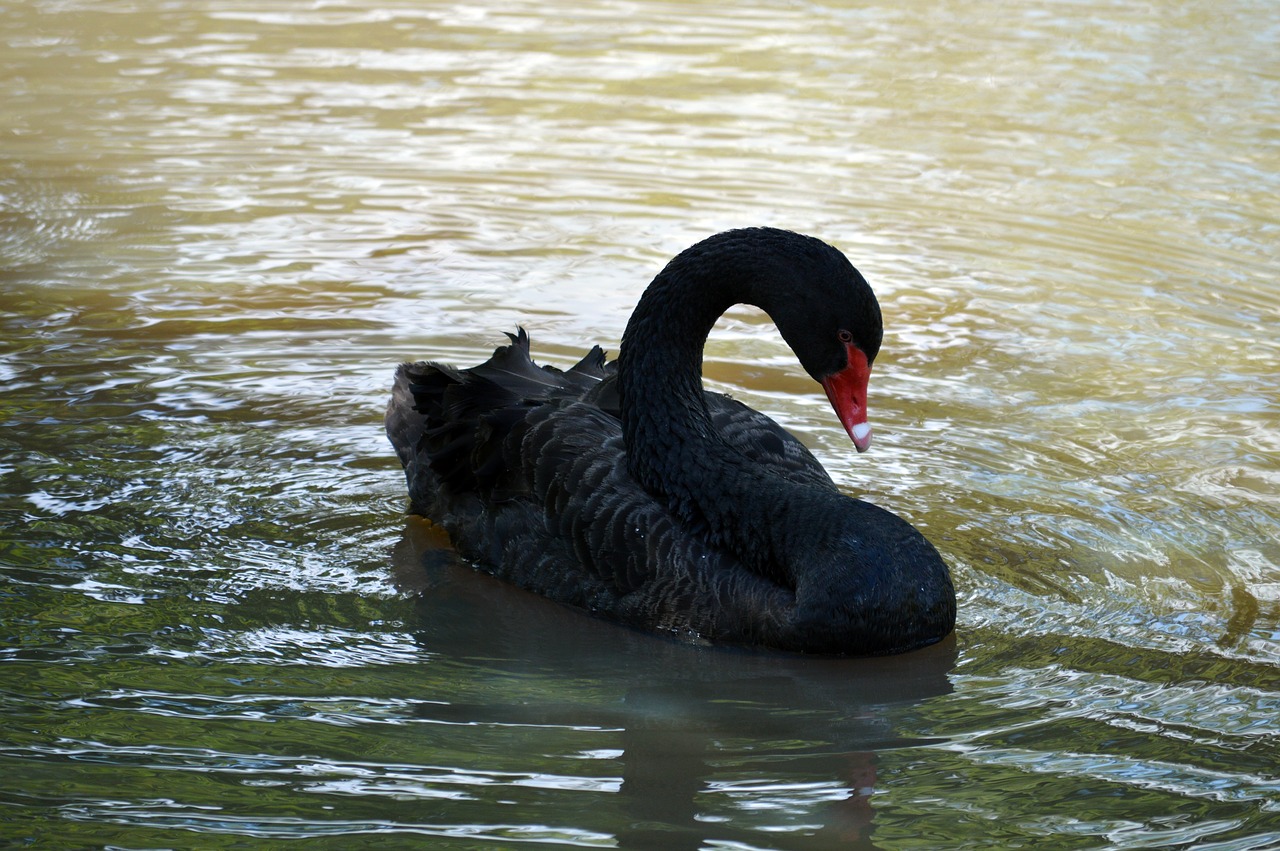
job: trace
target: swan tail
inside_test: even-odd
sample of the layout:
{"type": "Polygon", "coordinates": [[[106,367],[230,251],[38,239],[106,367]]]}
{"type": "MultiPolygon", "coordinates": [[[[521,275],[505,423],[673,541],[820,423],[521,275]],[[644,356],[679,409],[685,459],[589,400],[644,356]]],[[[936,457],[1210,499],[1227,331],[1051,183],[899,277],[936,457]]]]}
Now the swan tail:
{"type": "Polygon", "coordinates": [[[425,507],[429,493],[443,487],[455,494],[475,492],[500,499],[510,470],[504,448],[519,443],[527,430],[526,417],[531,410],[551,402],[582,397],[615,371],[600,347],[594,347],[569,370],[533,363],[528,334],[521,327],[507,345],[498,347],[485,363],[464,369],[434,362],[404,363],[398,368],[385,428],[408,477],[415,507],[425,507]]]}

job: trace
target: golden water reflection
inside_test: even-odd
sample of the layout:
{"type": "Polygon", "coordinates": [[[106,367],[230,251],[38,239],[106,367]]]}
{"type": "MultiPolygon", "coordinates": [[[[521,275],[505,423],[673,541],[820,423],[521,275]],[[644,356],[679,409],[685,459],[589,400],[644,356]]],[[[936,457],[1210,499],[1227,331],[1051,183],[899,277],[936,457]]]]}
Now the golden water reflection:
{"type": "MultiPolygon", "coordinates": [[[[842,689],[837,720],[766,685],[744,698],[743,728],[670,715],[630,735],[708,747],[701,823],[681,809],[682,839],[823,847],[805,833],[818,798],[842,795],[880,817],[871,834],[887,846],[950,837],[1079,847],[1274,833],[1275,739],[1259,720],[1273,714],[1280,643],[1280,344],[1277,9],[1254,0],[1176,5],[945,3],[530,3],[71,0],[0,1],[0,291],[4,509],[15,521],[0,543],[13,641],[4,651],[33,675],[7,711],[20,725],[13,777],[47,766],[46,800],[123,846],[173,844],[141,824],[169,819],[148,758],[173,777],[193,755],[138,753],[118,719],[143,717],[156,737],[206,741],[230,763],[272,750],[269,720],[318,696],[349,708],[292,731],[285,750],[304,752],[318,727],[343,778],[369,769],[346,759],[375,745],[412,751],[417,766],[465,764],[443,729],[501,765],[448,816],[469,824],[557,825],[582,807],[520,791],[511,776],[579,764],[542,742],[517,707],[578,690],[551,729],[591,754],[602,799],[625,770],[612,731],[571,729],[635,689],[603,668],[628,654],[590,653],[544,623],[546,647],[492,649],[510,668],[465,656],[466,639],[496,632],[483,607],[418,609],[398,596],[387,564],[404,531],[403,484],[378,427],[393,364],[409,357],[474,363],[523,323],[541,357],[565,366],[593,342],[615,351],[632,304],[666,258],[724,227],[767,224],[814,233],[842,247],[880,293],[888,328],[871,387],[875,449],[859,457],[766,318],[740,307],[721,320],[706,353],[707,383],[770,413],[817,451],[842,486],[910,517],[953,563],[962,600],[952,691],[883,706],[842,689]],[[79,707],[75,732],[110,770],[133,765],[135,820],[113,808],[115,777],[86,784],[95,805],[68,801],[52,778],[88,763],[33,734],[59,717],[61,694],[129,694],[79,707]],[[750,724],[791,700],[809,761],[752,742],[750,724]],[[165,713],[195,695],[213,695],[193,728],[165,713]],[[396,708],[407,695],[435,706],[413,722],[396,708]],[[859,794],[867,750],[875,751],[875,795],[859,794]],[[798,765],[785,791],[768,786],[782,763],[798,765]],[[898,729],[901,748],[865,738],[898,729]]],[[[235,811],[209,831],[251,835],[262,812],[191,771],[187,804],[235,811]]],[[[277,835],[326,820],[279,786],[277,835]]],[[[357,832],[376,832],[391,793],[373,783],[344,800],[369,809],[357,832]]],[[[611,814],[575,835],[586,845],[626,834],[611,814]]],[[[300,763],[252,775],[255,790],[308,770],[300,763]]]]}

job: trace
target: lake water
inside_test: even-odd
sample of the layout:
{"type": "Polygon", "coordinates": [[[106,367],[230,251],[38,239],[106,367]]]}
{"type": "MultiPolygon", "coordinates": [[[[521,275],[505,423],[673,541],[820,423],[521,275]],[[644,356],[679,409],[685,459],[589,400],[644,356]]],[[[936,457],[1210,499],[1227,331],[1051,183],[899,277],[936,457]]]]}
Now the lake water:
{"type": "Polygon", "coordinates": [[[36,848],[388,848],[923,849],[1280,848],[1280,7],[1272,2],[751,2],[743,3],[268,0],[0,0],[0,845],[36,848]],[[888,327],[869,398],[877,444],[861,457],[763,315],[737,308],[719,323],[706,352],[707,383],[772,414],[813,448],[841,486],[912,519],[952,563],[961,603],[956,638],[926,652],[885,660],[819,660],[673,644],[595,621],[502,586],[458,563],[431,526],[407,516],[404,480],[380,426],[393,368],[404,358],[477,362],[521,322],[543,361],[567,366],[595,341],[612,351],[643,286],[677,250],[723,228],[761,224],[802,230],[840,246],[878,290],[888,327]]]}

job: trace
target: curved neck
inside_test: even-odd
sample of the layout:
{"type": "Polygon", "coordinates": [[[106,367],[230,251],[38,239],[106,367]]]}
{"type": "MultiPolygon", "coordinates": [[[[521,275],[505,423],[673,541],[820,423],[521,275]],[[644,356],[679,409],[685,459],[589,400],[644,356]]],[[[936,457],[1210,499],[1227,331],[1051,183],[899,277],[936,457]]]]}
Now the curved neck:
{"type": "Polygon", "coordinates": [[[713,428],[702,387],[703,346],[715,322],[723,312],[736,303],[753,304],[769,312],[781,290],[767,263],[744,242],[694,248],[677,257],[654,279],[641,298],[626,329],[618,357],[618,386],[629,473],[649,492],[663,501],[687,522],[704,526],[715,540],[757,565],[777,565],[782,542],[775,540],[770,521],[789,494],[788,483],[750,465],[740,453],[729,446],[713,428]],[[751,497],[769,479],[769,503],[751,497]]]}
{"type": "Polygon", "coordinates": [[[679,484],[688,451],[707,453],[707,443],[716,443],[702,389],[702,357],[704,343],[714,322],[721,312],[690,298],[663,299],[658,293],[668,288],[652,285],[646,292],[629,323],[620,348],[618,360],[618,382],[623,430],[630,472],[651,494],[684,497],[679,484]]]}
{"type": "Polygon", "coordinates": [[[687,464],[725,447],[713,431],[702,388],[702,358],[705,342],[715,321],[733,304],[751,299],[740,271],[727,262],[733,255],[716,257],[713,264],[694,248],[678,256],[662,270],[642,295],[625,330],[618,357],[618,382],[623,430],[630,472],[649,492],[672,499],[678,509],[695,496],[696,482],[689,481],[687,464]]]}

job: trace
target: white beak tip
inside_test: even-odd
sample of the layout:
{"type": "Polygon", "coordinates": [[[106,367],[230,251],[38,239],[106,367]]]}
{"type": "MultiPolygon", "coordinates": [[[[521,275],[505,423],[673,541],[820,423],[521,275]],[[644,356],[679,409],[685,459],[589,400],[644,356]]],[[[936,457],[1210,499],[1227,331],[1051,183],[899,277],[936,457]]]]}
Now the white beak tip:
{"type": "Polygon", "coordinates": [[[865,422],[854,424],[850,430],[850,434],[856,447],[859,452],[863,452],[870,446],[872,430],[871,426],[865,422]]]}

